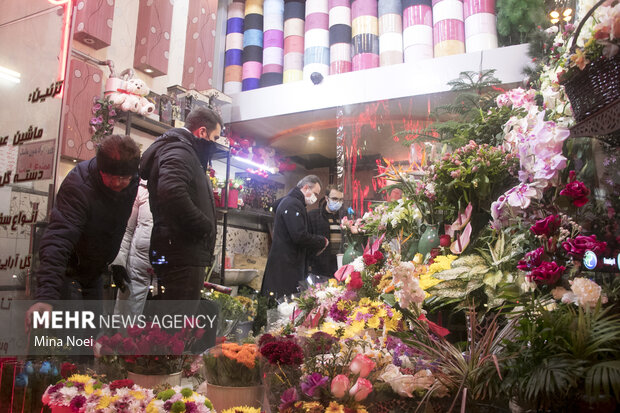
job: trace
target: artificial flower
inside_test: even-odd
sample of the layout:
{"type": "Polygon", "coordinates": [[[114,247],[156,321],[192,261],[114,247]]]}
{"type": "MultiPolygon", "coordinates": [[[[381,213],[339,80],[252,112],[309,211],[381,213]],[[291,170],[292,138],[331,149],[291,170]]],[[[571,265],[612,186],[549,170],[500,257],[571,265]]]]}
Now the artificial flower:
{"type": "Polygon", "coordinates": [[[538,284],[555,284],[559,280],[566,268],[564,266],[560,266],[554,262],[542,262],[541,265],[534,269],[528,274],[528,278],[538,284]]]}
{"type": "Polygon", "coordinates": [[[551,215],[536,222],[530,229],[534,234],[539,236],[544,235],[550,237],[556,231],[562,221],[558,215],[551,215]]]}
{"type": "Polygon", "coordinates": [[[572,200],[573,204],[577,207],[582,207],[589,201],[588,196],[590,194],[590,190],[586,187],[584,183],[576,180],[576,175],[575,171],[569,171],[569,183],[566,184],[565,188],[560,191],[560,195],[566,196],[572,200]]]}
{"type": "Polygon", "coordinates": [[[585,252],[589,250],[597,254],[604,252],[607,246],[607,243],[602,241],[597,241],[596,235],[585,236],[583,235],[579,235],[572,239],[568,239],[562,243],[562,247],[566,250],[567,254],[572,256],[575,259],[582,259],[585,252]]]}
{"type": "Polygon", "coordinates": [[[607,303],[608,300],[606,295],[602,294],[602,288],[595,282],[586,278],[578,277],[568,282],[571,284],[571,291],[564,294],[561,300],[565,303],[573,303],[581,307],[588,308],[594,308],[600,299],[601,303],[607,303]]]}

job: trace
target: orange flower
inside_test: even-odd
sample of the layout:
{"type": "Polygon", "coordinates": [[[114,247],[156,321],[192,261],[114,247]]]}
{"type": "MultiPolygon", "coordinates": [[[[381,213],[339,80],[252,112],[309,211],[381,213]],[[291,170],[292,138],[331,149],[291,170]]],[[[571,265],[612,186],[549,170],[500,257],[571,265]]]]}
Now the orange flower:
{"type": "Polygon", "coordinates": [[[589,63],[590,63],[581,49],[577,49],[575,53],[576,54],[571,55],[570,58],[572,64],[578,66],[580,70],[584,70],[585,66],[589,63]]]}

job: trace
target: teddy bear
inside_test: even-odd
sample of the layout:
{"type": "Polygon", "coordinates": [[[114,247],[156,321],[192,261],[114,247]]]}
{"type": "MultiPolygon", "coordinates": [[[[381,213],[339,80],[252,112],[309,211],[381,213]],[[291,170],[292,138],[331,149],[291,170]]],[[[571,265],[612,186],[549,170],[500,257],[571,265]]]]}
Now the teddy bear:
{"type": "Polygon", "coordinates": [[[135,78],[128,81],[128,88],[132,94],[132,96],[136,96],[138,98],[137,109],[134,111],[145,116],[153,113],[155,109],[155,105],[148,100],[145,96],[149,94],[150,90],[144,81],[140,79],[135,78]]]}

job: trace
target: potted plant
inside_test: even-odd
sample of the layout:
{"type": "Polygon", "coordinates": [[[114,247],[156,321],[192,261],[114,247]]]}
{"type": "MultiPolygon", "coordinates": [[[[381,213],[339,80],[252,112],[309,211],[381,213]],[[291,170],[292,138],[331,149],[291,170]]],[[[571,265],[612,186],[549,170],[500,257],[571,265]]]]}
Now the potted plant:
{"type": "Polygon", "coordinates": [[[239,344],[231,342],[214,347],[204,354],[203,358],[205,369],[205,375],[207,383],[207,394],[212,401],[216,409],[220,411],[241,404],[260,408],[263,397],[263,390],[261,384],[260,368],[257,360],[258,356],[258,347],[254,344],[239,344]]]}

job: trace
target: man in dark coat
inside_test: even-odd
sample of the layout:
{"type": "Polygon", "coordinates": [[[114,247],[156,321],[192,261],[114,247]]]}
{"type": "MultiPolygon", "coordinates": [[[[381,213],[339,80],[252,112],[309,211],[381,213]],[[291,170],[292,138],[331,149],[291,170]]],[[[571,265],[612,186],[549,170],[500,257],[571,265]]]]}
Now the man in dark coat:
{"type": "Polygon", "coordinates": [[[157,275],[162,300],[183,300],[192,301],[200,299],[205,277],[205,267],[212,264],[216,235],[216,215],[213,191],[206,170],[211,157],[215,150],[215,142],[219,137],[223,123],[219,115],[210,109],[197,108],[187,116],[184,128],[171,129],[155,141],[144,153],[140,167],[140,176],[147,180],[153,221],[150,250],[151,263],[157,275]]]}
{"type": "Polygon", "coordinates": [[[261,292],[265,295],[272,293],[278,296],[295,293],[299,282],[303,280],[306,272],[306,253],[321,253],[330,242],[325,237],[308,233],[308,220],[306,206],[314,204],[321,192],[321,184],[319,178],[314,175],[308,175],[301,180],[279,203],[276,210],[273,234],[273,240],[266,265],[261,292]]]}
{"type": "Polygon", "coordinates": [[[309,254],[309,270],[311,274],[327,277],[333,277],[338,268],[336,254],[338,254],[342,241],[342,234],[340,226],[340,217],[339,212],[343,203],[343,194],[335,185],[329,185],[325,191],[325,197],[319,203],[319,208],[311,210],[308,214],[309,224],[309,232],[313,234],[320,235],[328,238],[330,243],[328,248],[318,255],[313,254],[309,254]]]}
{"type": "Polygon", "coordinates": [[[140,149],[129,136],[112,135],[104,138],[98,147],[96,157],[78,164],[66,177],[60,187],[47,229],[41,240],[39,253],[40,263],[37,273],[36,303],[27,311],[27,324],[34,311],[43,312],[52,310],[51,301],[71,299],[101,300],[103,292],[102,273],[117,255],[138,188],[138,166],[140,158],[140,149]]]}

